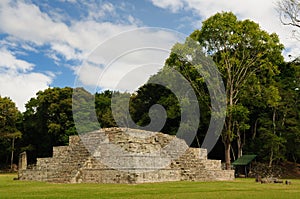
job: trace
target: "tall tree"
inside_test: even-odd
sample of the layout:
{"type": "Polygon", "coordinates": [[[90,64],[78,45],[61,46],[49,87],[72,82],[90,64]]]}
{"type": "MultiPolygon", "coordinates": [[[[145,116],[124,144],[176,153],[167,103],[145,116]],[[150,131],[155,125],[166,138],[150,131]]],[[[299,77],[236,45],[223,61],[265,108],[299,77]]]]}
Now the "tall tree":
{"type": "MultiPolygon", "coordinates": [[[[178,129],[180,121],[180,110],[178,101],[175,95],[169,90],[160,85],[154,84],[146,84],[141,87],[138,90],[131,98],[131,108],[132,118],[138,125],[143,126],[148,125],[151,121],[151,117],[149,111],[152,106],[156,104],[160,104],[165,108],[167,115],[166,122],[164,126],[160,131],[167,134],[175,135],[178,129]]],[[[161,115],[156,115],[156,117],[161,117],[161,115]]]]}
{"type": "Polygon", "coordinates": [[[230,154],[231,144],[236,135],[238,129],[241,124],[234,116],[236,115],[235,111],[246,111],[246,109],[238,109],[237,106],[243,106],[241,99],[242,92],[250,83],[253,85],[260,84],[260,81],[269,81],[278,71],[276,66],[284,60],[281,54],[283,46],[279,41],[277,34],[270,34],[260,29],[259,25],[249,20],[239,21],[234,14],[225,12],[226,13],[218,13],[204,21],[200,31],[196,31],[191,35],[194,37],[204,46],[206,52],[212,56],[222,75],[226,88],[227,104],[228,110],[224,130],[222,134],[222,138],[225,148],[225,152],[226,168],[229,169],[231,160],[230,154]],[[269,74],[261,80],[258,77],[262,74],[269,74]]]}
{"type": "Polygon", "coordinates": [[[16,108],[15,104],[10,98],[6,97],[1,97],[0,95],[0,140],[4,140],[7,139],[11,141],[11,147],[10,151],[11,153],[11,157],[10,161],[11,169],[13,168],[14,157],[15,143],[15,138],[19,138],[23,135],[22,134],[17,127],[17,123],[21,115],[17,108],[16,108]]]}
{"type": "Polygon", "coordinates": [[[43,91],[39,91],[36,98],[32,98],[26,105],[26,110],[24,113],[24,134],[23,145],[25,150],[26,148],[29,152],[30,160],[33,161],[37,157],[44,157],[51,156],[52,152],[52,146],[59,145],[64,145],[68,143],[68,136],[76,134],[76,131],[73,119],[72,108],[72,88],[67,87],[65,88],[49,88],[43,91]]]}
{"type": "Polygon", "coordinates": [[[97,92],[95,95],[95,105],[97,117],[101,127],[103,128],[112,127],[116,126],[116,123],[113,117],[111,109],[111,101],[113,93],[113,91],[106,90],[98,94],[97,92]]]}
{"type": "Polygon", "coordinates": [[[300,122],[299,124],[300,118],[300,63],[297,59],[288,63],[284,63],[281,67],[281,72],[277,79],[279,85],[281,97],[282,99],[279,105],[278,115],[279,119],[278,124],[278,134],[285,139],[286,143],[285,149],[286,151],[285,158],[292,161],[296,162],[300,160],[300,147],[299,149],[300,141],[300,122]]]}

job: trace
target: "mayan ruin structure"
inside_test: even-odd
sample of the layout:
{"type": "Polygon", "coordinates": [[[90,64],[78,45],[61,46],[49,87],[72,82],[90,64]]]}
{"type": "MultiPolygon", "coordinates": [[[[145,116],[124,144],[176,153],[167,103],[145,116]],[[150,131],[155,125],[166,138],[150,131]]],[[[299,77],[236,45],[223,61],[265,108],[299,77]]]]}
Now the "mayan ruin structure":
{"type": "Polygon", "coordinates": [[[18,175],[20,180],[30,180],[60,183],[141,183],[154,182],[177,181],[203,181],[234,180],[234,170],[221,170],[221,160],[211,160],[207,159],[207,149],[191,148],[186,145],[185,141],[169,135],[164,134],[132,129],[108,128],[78,136],[69,136],[69,146],[59,146],[53,147],[53,157],[43,158],[38,158],[36,164],[32,167],[27,167],[26,158],[26,153],[20,154],[19,167],[19,171],[18,175]]]}

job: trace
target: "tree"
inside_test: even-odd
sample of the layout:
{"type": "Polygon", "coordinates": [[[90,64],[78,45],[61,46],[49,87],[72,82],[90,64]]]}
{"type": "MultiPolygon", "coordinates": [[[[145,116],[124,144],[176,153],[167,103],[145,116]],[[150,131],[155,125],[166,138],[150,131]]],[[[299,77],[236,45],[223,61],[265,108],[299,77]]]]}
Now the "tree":
{"type": "MultiPolygon", "coordinates": [[[[299,159],[299,140],[300,136],[299,115],[300,111],[299,102],[299,92],[300,82],[299,63],[296,61],[279,64],[278,70],[281,72],[274,77],[272,82],[260,86],[259,92],[254,93],[255,98],[244,99],[242,100],[249,109],[251,113],[250,112],[251,135],[248,136],[246,151],[250,152],[254,152],[258,155],[256,160],[268,162],[269,166],[280,161],[287,160],[297,162],[299,159]]],[[[259,79],[263,79],[267,74],[259,78],[259,79]]],[[[246,90],[252,90],[250,88],[246,90]]]]}
{"type": "MultiPolygon", "coordinates": [[[[225,114],[226,99],[221,77],[220,77],[218,72],[212,59],[203,52],[203,48],[196,39],[195,34],[193,34],[187,38],[184,44],[178,43],[173,46],[171,53],[165,64],[165,68],[170,68],[179,72],[189,83],[193,91],[197,96],[196,100],[201,111],[200,117],[194,111],[194,116],[192,116],[195,120],[200,118],[197,136],[194,138],[193,146],[202,147],[207,148],[208,151],[212,150],[214,143],[216,143],[219,137],[220,132],[223,127],[223,122],[225,114]]],[[[182,101],[192,102],[193,100],[184,97],[182,101]]],[[[173,80],[172,84],[177,85],[178,83],[173,80]]],[[[180,86],[174,90],[181,90],[180,86]]],[[[182,122],[178,117],[179,121],[182,122]]]]}
{"type": "Polygon", "coordinates": [[[72,102],[72,120],[73,118],[76,125],[76,133],[81,134],[97,130],[100,128],[96,113],[95,114],[95,109],[97,110],[96,106],[98,101],[95,101],[95,96],[90,93],[83,88],[75,88],[73,89],[72,102]]]}
{"type": "Polygon", "coordinates": [[[11,147],[10,151],[11,153],[11,157],[10,161],[11,169],[13,168],[14,157],[15,143],[15,139],[19,138],[23,135],[22,134],[17,128],[17,123],[19,119],[21,114],[20,113],[16,107],[15,104],[10,98],[6,97],[2,98],[0,95],[0,139],[7,139],[11,141],[11,147]]]}
{"type": "Polygon", "coordinates": [[[49,88],[43,91],[39,91],[36,97],[31,99],[26,105],[26,110],[24,113],[24,119],[23,123],[24,127],[23,146],[23,150],[28,150],[29,154],[29,160],[33,162],[36,157],[46,157],[51,156],[52,152],[52,147],[59,145],[66,145],[68,142],[68,136],[76,134],[76,131],[73,119],[72,104],[72,95],[73,89],[68,87],[63,88],[49,88]]]}
{"type": "MultiPolygon", "coordinates": [[[[137,123],[140,126],[147,126],[151,121],[150,117],[154,119],[155,115],[151,117],[149,111],[152,106],[156,104],[161,104],[165,109],[167,114],[166,123],[160,131],[167,134],[175,135],[178,129],[180,121],[180,109],[177,98],[171,91],[164,87],[160,85],[154,84],[146,84],[141,87],[138,90],[131,98],[131,113],[133,121],[137,123]]],[[[156,117],[160,117],[162,116],[156,113],[156,117]]]]}
{"type": "MultiPolygon", "coordinates": [[[[280,0],[277,4],[277,9],[279,13],[280,16],[280,20],[283,25],[288,25],[293,26],[297,28],[300,28],[300,1],[298,0],[280,0]]],[[[296,35],[296,31],[294,31],[295,36],[297,37],[300,35],[296,35]]]]}
{"type": "Polygon", "coordinates": [[[278,116],[279,114],[278,132],[286,141],[285,149],[286,151],[285,158],[295,162],[299,161],[300,157],[300,147],[299,149],[300,141],[300,102],[299,104],[300,96],[300,63],[297,59],[291,62],[285,63],[281,66],[281,72],[277,79],[279,86],[281,97],[282,99],[279,105],[278,116]]]}
{"type": "Polygon", "coordinates": [[[200,44],[204,46],[206,53],[212,56],[219,69],[224,81],[226,89],[227,103],[228,108],[224,130],[222,134],[222,138],[225,148],[226,169],[230,169],[230,154],[231,144],[237,134],[237,127],[240,126],[240,121],[235,119],[235,110],[241,110],[234,107],[243,105],[241,99],[242,91],[247,87],[247,84],[255,85],[260,83],[260,81],[269,81],[274,75],[278,73],[277,65],[284,61],[281,53],[283,46],[279,41],[277,34],[270,34],[260,29],[259,25],[249,20],[239,21],[234,14],[225,12],[226,13],[218,13],[204,21],[201,30],[193,32],[192,36],[196,38],[200,44]],[[254,77],[259,76],[262,74],[266,74],[268,75],[261,80],[254,77]]]}
{"type": "Polygon", "coordinates": [[[100,93],[96,93],[95,96],[95,104],[97,117],[101,127],[103,128],[114,127],[116,126],[116,122],[114,120],[111,109],[111,101],[113,93],[113,91],[112,91],[107,90],[100,93]]]}

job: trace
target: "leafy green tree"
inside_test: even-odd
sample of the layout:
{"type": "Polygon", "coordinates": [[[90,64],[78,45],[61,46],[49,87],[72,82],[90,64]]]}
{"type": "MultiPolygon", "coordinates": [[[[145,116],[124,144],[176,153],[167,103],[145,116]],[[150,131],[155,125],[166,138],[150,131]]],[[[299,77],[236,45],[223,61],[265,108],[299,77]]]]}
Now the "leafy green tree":
{"type": "Polygon", "coordinates": [[[300,150],[299,146],[300,142],[300,102],[299,104],[300,96],[300,63],[297,59],[292,62],[283,64],[281,67],[281,72],[277,79],[279,86],[280,90],[280,94],[282,99],[279,105],[278,116],[279,114],[278,130],[277,130],[281,137],[285,138],[286,142],[286,146],[285,147],[286,153],[285,157],[295,162],[299,161],[300,157],[300,150]]]}
{"type": "Polygon", "coordinates": [[[97,104],[95,101],[95,96],[90,93],[83,88],[75,88],[73,89],[72,102],[72,114],[74,121],[76,124],[76,130],[78,134],[81,134],[97,130],[100,128],[95,109],[97,104]]]}
{"type": "Polygon", "coordinates": [[[204,46],[206,53],[212,56],[219,69],[224,81],[226,89],[227,103],[228,110],[224,130],[222,134],[222,138],[225,148],[226,169],[230,169],[230,154],[231,144],[237,134],[237,124],[239,123],[234,116],[236,110],[240,111],[240,109],[233,108],[238,105],[242,107],[241,97],[244,88],[249,87],[248,83],[252,85],[259,84],[260,81],[270,81],[269,79],[273,76],[278,73],[277,66],[284,61],[281,53],[283,46],[279,41],[277,34],[270,34],[260,29],[259,25],[249,20],[239,21],[235,15],[231,13],[223,12],[225,13],[218,13],[204,21],[201,30],[192,33],[192,37],[196,38],[200,44],[204,46]],[[261,80],[254,77],[257,76],[259,77],[266,73],[269,74],[261,80]]]}
{"type": "Polygon", "coordinates": [[[96,93],[95,96],[95,102],[97,117],[101,127],[103,128],[114,127],[116,126],[116,123],[113,117],[111,109],[111,101],[113,93],[113,91],[112,91],[107,90],[100,93],[96,93]]]}
{"type": "Polygon", "coordinates": [[[246,130],[247,130],[251,127],[250,126],[248,123],[249,119],[248,114],[249,116],[249,110],[245,106],[239,104],[232,106],[228,111],[232,112],[232,117],[234,121],[233,127],[234,125],[234,131],[236,132],[237,144],[238,153],[237,154],[237,158],[241,157],[243,153],[243,146],[245,145],[246,141],[246,134],[245,136],[246,130]]]}
{"type": "Polygon", "coordinates": [[[259,131],[259,142],[261,146],[258,148],[257,152],[258,154],[263,160],[268,161],[269,167],[271,167],[274,161],[285,160],[285,149],[286,139],[280,135],[277,131],[276,125],[274,128],[274,123],[276,123],[272,117],[272,119],[269,117],[275,113],[271,110],[268,115],[268,113],[262,115],[259,120],[260,124],[258,131],[259,131]]]}
{"type": "Polygon", "coordinates": [[[299,90],[298,92],[299,84],[299,67],[296,60],[289,63],[283,63],[279,65],[279,69],[280,73],[274,77],[275,82],[267,87],[260,86],[260,92],[256,94],[256,98],[251,99],[247,102],[247,106],[251,111],[250,121],[252,120],[253,135],[248,140],[249,147],[245,150],[258,154],[258,160],[267,161],[270,167],[275,162],[286,160],[294,161],[296,162],[299,158],[299,124],[299,90]]]}
{"type": "MultiPolygon", "coordinates": [[[[179,105],[178,100],[174,94],[168,89],[160,85],[156,84],[146,84],[139,88],[135,95],[131,96],[131,113],[133,121],[135,121],[138,126],[144,126],[148,125],[151,121],[149,114],[149,111],[152,106],[156,104],[160,104],[166,110],[167,114],[166,122],[164,126],[160,131],[167,134],[175,135],[178,129],[180,121],[180,109],[179,105]]],[[[161,117],[161,115],[156,115],[156,117],[161,117]]]]}
{"type": "Polygon", "coordinates": [[[17,127],[17,123],[19,119],[20,121],[21,115],[17,108],[16,108],[15,104],[10,98],[6,97],[1,97],[0,95],[0,140],[5,147],[5,142],[6,144],[9,139],[11,143],[10,150],[1,151],[3,151],[1,152],[7,155],[6,151],[7,152],[10,151],[11,155],[10,163],[11,165],[11,170],[14,161],[15,141],[15,139],[20,138],[21,138],[22,134],[21,132],[17,127]]]}
{"type": "Polygon", "coordinates": [[[73,89],[68,87],[63,88],[49,88],[43,91],[39,91],[36,98],[32,98],[26,105],[26,110],[24,113],[24,122],[23,120],[24,129],[23,150],[27,150],[29,153],[29,160],[33,161],[37,157],[44,157],[51,156],[52,152],[52,147],[58,145],[66,145],[68,142],[68,136],[76,134],[76,130],[74,124],[72,110],[72,93],[73,89]]]}
{"type": "MultiPolygon", "coordinates": [[[[202,46],[196,41],[196,37],[192,34],[190,37],[186,38],[186,42],[182,44],[178,43],[173,46],[171,53],[169,57],[165,63],[165,68],[170,68],[174,69],[180,73],[189,83],[192,87],[194,91],[197,96],[197,100],[200,111],[200,121],[199,125],[198,132],[191,146],[197,147],[201,147],[200,143],[204,144],[205,138],[208,131],[210,122],[225,114],[220,114],[222,111],[222,107],[212,107],[210,96],[210,94],[215,93],[219,93],[220,89],[218,81],[218,78],[214,77],[214,71],[210,68],[213,64],[211,59],[204,54],[202,46]],[[210,92],[207,85],[208,79],[211,81],[210,86],[210,92]],[[214,116],[212,116],[212,110],[214,110],[214,116]]],[[[214,95],[216,101],[222,101],[222,97],[214,95]]],[[[177,112],[177,123],[181,122],[180,119],[180,112],[177,112]]],[[[171,83],[175,85],[179,84],[175,82],[171,83]]],[[[175,88],[179,90],[181,88],[175,88]]]]}

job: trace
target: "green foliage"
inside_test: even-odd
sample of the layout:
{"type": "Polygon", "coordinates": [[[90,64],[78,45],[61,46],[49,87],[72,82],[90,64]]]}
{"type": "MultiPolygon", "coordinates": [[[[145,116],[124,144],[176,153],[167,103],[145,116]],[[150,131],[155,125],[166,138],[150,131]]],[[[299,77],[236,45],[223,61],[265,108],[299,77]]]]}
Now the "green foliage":
{"type": "Polygon", "coordinates": [[[3,99],[0,95],[0,136],[3,137],[17,137],[19,136],[13,134],[20,134],[19,130],[17,128],[17,122],[20,116],[20,114],[13,101],[11,101],[11,99],[7,97],[3,97],[3,99]]]}
{"type": "Polygon", "coordinates": [[[7,164],[8,164],[8,158],[11,154],[11,164],[13,163],[15,146],[15,139],[23,137],[21,132],[18,128],[18,123],[21,119],[22,117],[20,113],[16,107],[15,104],[10,98],[6,97],[1,97],[0,95],[0,162],[7,164]]]}
{"type": "MultiPolygon", "coordinates": [[[[267,103],[271,106],[276,106],[278,101],[278,96],[277,88],[272,85],[274,76],[278,73],[278,64],[283,63],[283,58],[281,54],[283,47],[276,34],[270,34],[260,29],[259,25],[249,20],[239,21],[233,13],[229,12],[218,13],[204,21],[201,30],[191,34],[195,38],[204,46],[206,53],[212,56],[222,75],[226,89],[227,101],[228,110],[224,130],[222,136],[225,148],[225,156],[227,168],[229,168],[230,162],[230,153],[231,143],[237,136],[239,154],[243,145],[241,144],[240,127],[246,130],[249,128],[247,112],[247,108],[241,109],[236,109],[240,107],[246,107],[247,102],[253,98],[251,95],[256,94],[260,94],[261,90],[265,88],[269,88],[267,95],[268,97],[267,103]],[[243,90],[248,88],[252,90],[243,90]]],[[[263,104],[265,102],[259,101],[263,104]]]]}
{"type": "Polygon", "coordinates": [[[154,84],[146,84],[138,89],[136,94],[132,96],[131,104],[132,108],[132,118],[137,124],[141,126],[147,126],[150,122],[149,111],[151,106],[158,104],[162,105],[165,109],[167,114],[167,119],[166,123],[164,127],[161,131],[167,134],[176,134],[179,125],[180,119],[180,108],[176,96],[168,89],[160,85],[154,84]]]}
{"type": "Polygon", "coordinates": [[[111,109],[111,100],[113,92],[113,91],[106,90],[106,91],[100,93],[96,93],[95,96],[95,102],[97,117],[101,127],[104,128],[112,127],[116,126],[116,124],[113,118],[113,117],[111,109]]]}
{"type": "Polygon", "coordinates": [[[297,162],[299,162],[300,154],[299,147],[300,127],[299,123],[300,119],[299,115],[300,111],[299,101],[300,93],[298,89],[300,76],[299,64],[296,61],[289,63],[283,63],[279,66],[280,74],[275,75],[273,84],[267,87],[262,87],[261,97],[266,100],[265,106],[260,103],[248,102],[246,106],[251,107],[252,113],[251,117],[252,123],[253,136],[248,138],[249,147],[247,151],[257,152],[259,160],[264,160],[269,162],[287,160],[297,162]],[[256,126],[254,121],[257,121],[256,126]]]}
{"type": "Polygon", "coordinates": [[[299,104],[300,96],[300,62],[299,64],[296,59],[294,62],[283,64],[281,67],[281,73],[278,77],[277,81],[279,85],[279,91],[282,99],[279,105],[279,119],[278,130],[280,134],[286,141],[286,153],[287,151],[286,157],[296,162],[300,160],[300,147],[299,149],[300,141],[300,102],[299,104]]]}
{"type": "Polygon", "coordinates": [[[76,134],[76,130],[74,126],[74,123],[72,115],[72,88],[67,87],[65,88],[49,88],[43,91],[39,91],[36,98],[32,98],[26,105],[26,110],[24,113],[24,138],[22,144],[24,148],[22,149],[32,149],[29,152],[29,160],[33,161],[34,157],[44,157],[51,156],[52,152],[52,147],[59,145],[66,145],[68,142],[68,136],[76,134]]]}
{"type": "Polygon", "coordinates": [[[75,88],[74,90],[73,88],[72,105],[72,116],[74,120],[75,123],[76,121],[76,130],[78,134],[81,134],[97,130],[99,129],[99,124],[97,120],[97,117],[95,113],[95,99],[94,95],[90,94],[89,92],[82,88],[75,88]]]}
{"type": "MultiPolygon", "coordinates": [[[[18,138],[16,145],[18,151],[27,150],[30,163],[37,157],[44,157],[52,155],[52,147],[56,145],[64,145],[68,143],[68,136],[97,129],[101,127],[129,126],[130,116],[137,125],[146,126],[151,123],[151,118],[161,118],[158,111],[150,111],[153,105],[158,104],[164,107],[167,117],[165,125],[161,131],[168,134],[176,134],[181,123],[185,130],[191,128],[188,122],[196,118],[188,118],[186,123],[181,122],[182,107],[189,106],[191,102],[184,95],[179,100],[173,90],[184,91],[184,87],[178,83],[170,71],[175,69],[185,78],[195,91],[201,112],[198,133],[193,145],[198,147],[205,136],[212,116],[212,104],[209,92],[216,88],[208,89],[206,79],[212,78],[208,72],[211,61],[213,60],[217,66],[225,86],[227,111],[226,120],[222,135],[222,139],[226,153],[225,158],[229,167],[230,156],[245,153],[258,154],[258,160],[267,161],[271,164],[275,161],[287,160],[300,161],[300,107],[299,103],[300,95],[300,63],[299,59],[289,63],[284,62],[282,54],[283,46],[275,33],[270,34],[260,29],[259,25],[249,20],[239,20],[232,12],[222,12],[214,15],[204,21],[201,29],[193,32],[184,43],[178,43],[174,45],[163,69],[153,76],[133,94],[107,90],[93,95],[81,88],[51,88],[38,92],[36,96],[28,101],[26,105],[26,111],[21,115],[10,98],[0,98],[0,159],[4,162],[8,162],[9,154],[12,150],[12,140],[18,138]],[[169,83],[166,87],[156,83],[162,79],[169,83]],[[74,120],[81,124],[75,128],[74,120]],[[213,59],[207,59],[209,55],[213,59]],[[114,111],[114,116],[112,112],[112,106],[114,111]],[[236,141],[236,145],[231,144],[236,141]]],[[[224,150],[219,147],[216,153],[220,154],[224,150]]]]}
{"type": "Polygon", "coordinates": [[[267,116],[265,116],[260,118],[260,124],[261,124],[258,130],[259,131],[259,135],[258,139],[261,144],[260,150],[258,151],[257,152],[260,157],[264,160],[269,162],[269,166],[271,166],[273,161],[276,161],[285,160],[285,148],[286,140],[278,134],[275,130],[273,125],[273,121],[267,116]]]}
{"type": "Polygon", "coordinates": [[[131,94],[129,93],[122,93],[116,92],[118,93],[114,93],[113,96],[111,103],[111,107],[112,113],[114,119],[117,123],[117,126],[122,127],[129,127],[131,118],[129,110],[130,108],[130,100],[131,94]]]}

